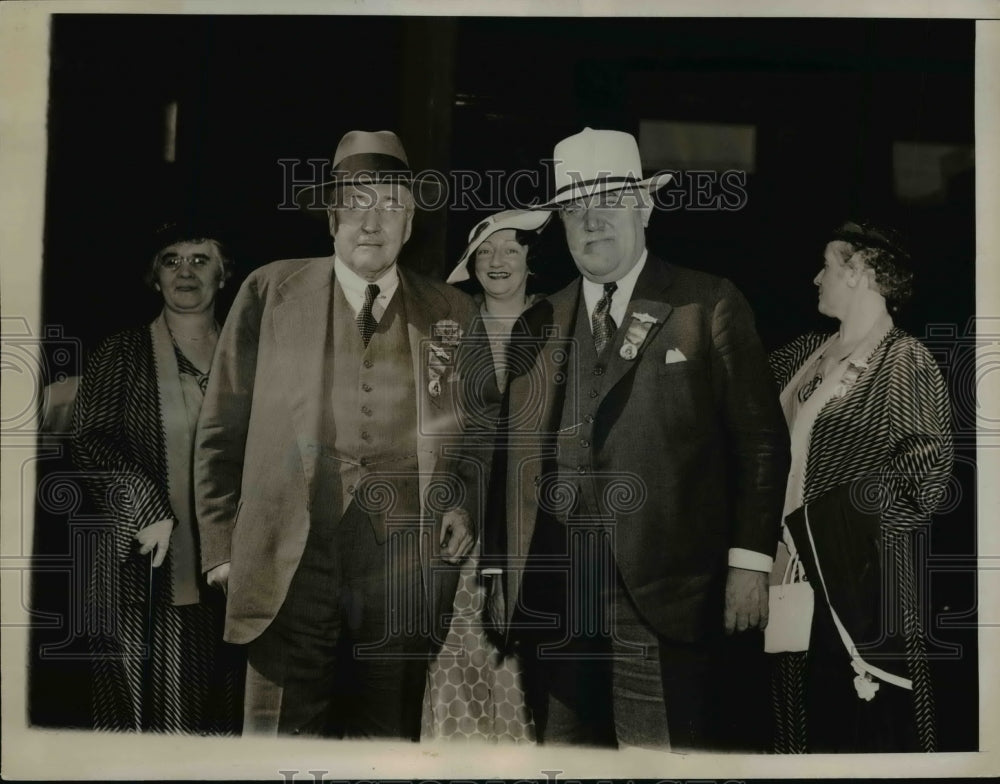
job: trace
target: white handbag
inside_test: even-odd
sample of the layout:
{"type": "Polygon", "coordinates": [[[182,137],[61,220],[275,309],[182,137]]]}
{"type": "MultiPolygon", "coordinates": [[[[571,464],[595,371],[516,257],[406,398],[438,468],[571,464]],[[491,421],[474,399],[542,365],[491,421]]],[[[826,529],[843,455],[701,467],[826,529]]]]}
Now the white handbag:
{"type": "Polygon", "coordinates": [[[797,552],[788,559],[781,584],[769,586],[769,612],[768,623],[764,632],[764,650],[768,653],[799,652],[808,650],[811,626],[814,609],[814,592],[809,583],[805,581],[805,572],[797,552]]]}

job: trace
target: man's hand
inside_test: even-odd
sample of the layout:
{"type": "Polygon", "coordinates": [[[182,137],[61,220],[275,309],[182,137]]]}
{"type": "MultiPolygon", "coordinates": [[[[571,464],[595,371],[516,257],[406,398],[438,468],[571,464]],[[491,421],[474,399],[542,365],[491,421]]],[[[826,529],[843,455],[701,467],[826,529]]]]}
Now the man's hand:
{"type": "Polygon", "coordinates": [[[230,562],[225,562],[213,568],[206,573],[206,580],[209,586],[218,587],[228,596],[228,583],[230,568],[230,562]]]}
{"type": "Polygon", "coordinates": [[[731,634],[735,631],[743,632],[750,628],[759,627],[762,631],[768,624],[768,576],[766,572],[730,567],[728,572],[725,596],[724,624],[726,634],[731,634]]]}
{"type": "Polygon", "coordinates": [[[473,549],[475,542],[474,528],[467,512],[457,507],[443,514],[439,545],[442,550],[441,557],[446,563],[456,564],[461,562],[473,549]]]}
{"type": "Polygon", "coordinates": [[[140,545],[139,554],[144,556],[154,550],[152,564],[154,568],[161,566],[165,559],[174,525],[174,519],[164,519],[151,524],[140,530],[135,534],[135,538],[140,545]]]}

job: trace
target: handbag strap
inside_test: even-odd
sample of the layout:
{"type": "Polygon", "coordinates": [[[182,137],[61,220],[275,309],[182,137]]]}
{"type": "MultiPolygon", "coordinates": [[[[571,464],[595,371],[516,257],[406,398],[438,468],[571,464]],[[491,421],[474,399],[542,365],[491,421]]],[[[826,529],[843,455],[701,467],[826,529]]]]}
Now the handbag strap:
{"type": "Polygon", "coordinates": [[[864,661],[857,652],[857,648],[846,629],[843,625],[830,599],[821,568],[809,521],[808,504],[804,509],[806,531],[813,554],[820,583],[823,589],[826,600],[836,627],[843,643],[848,652],[855,667],[891,684],[905,689],[912,690],[912,681],[887,672],[864,661]]]}

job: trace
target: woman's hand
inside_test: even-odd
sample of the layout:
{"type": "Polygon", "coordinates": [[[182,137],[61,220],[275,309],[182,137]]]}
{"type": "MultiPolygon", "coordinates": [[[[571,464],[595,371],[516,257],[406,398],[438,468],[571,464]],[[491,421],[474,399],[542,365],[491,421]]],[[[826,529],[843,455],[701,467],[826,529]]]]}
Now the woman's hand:
{"type": "Polygon", "coordinates": [[[140,530],[134,535],[140,546],[139,555],[145,555],[154,551],[152,563],[153,568],[161,566],[166,556],[169,546],[170,538],[174,525],[174,519],[165,519],[151,524],[140,530]]]}

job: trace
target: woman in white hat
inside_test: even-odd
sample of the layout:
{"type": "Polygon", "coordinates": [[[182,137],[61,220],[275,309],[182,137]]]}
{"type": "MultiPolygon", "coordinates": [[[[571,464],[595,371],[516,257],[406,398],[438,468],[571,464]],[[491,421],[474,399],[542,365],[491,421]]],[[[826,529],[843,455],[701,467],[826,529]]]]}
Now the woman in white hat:
{"type": "Polygon", "coordinates": [[[484,219],[471,230],[468,245],[446,282],[453,284],[473,280],[480,290],[473,295],[481,310],[483,327],[490,336],[497,382],[502,393],[506,382],[505,351],[512,327],[517,318],[541,296],[537,294],[527,295],[527,288],[533,247],[552,213],[547,211],[506,210],[484,219]]]}
{"type": "MultiPolygon", "coordinates": [[[[463,567],[454,605],[453,620],[441,653],[430,669],[424,736],[439,738],[476,738],[493,742],[534,742],[534,726],[524,697],[520,662],[514,655],[498,650],[484,631],[483,616],[486,592],[479,570],[479,545],[463,567]]],[[[481,221],[470,231],[469,244],[446,282],[453,284],[469,281],[480,290],[473,295],[480,307],[482,330],[489,335],[497,386],[501,393],[506,385],[505,349],[515,320],[542,295],[526,294],[532,253],[551,213],[544,211],[506,210],[481,221]]]]}

